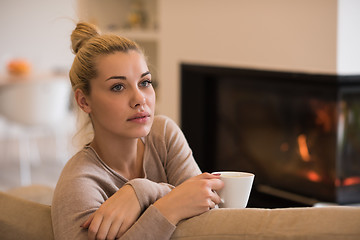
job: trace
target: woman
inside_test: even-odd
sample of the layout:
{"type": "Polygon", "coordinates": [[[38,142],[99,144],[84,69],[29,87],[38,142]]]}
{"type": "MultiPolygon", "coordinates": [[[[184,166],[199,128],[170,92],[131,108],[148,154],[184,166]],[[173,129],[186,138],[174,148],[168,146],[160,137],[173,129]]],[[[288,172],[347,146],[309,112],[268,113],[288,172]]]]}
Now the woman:
{"type": "Polygon", "coordinates": [[[69,75],[77,104],[90,118],[94,133],[92,141],[69,160],[62,172],[55,190],[52,208],[52,214],[55,239],[169,239],[179,221],[205,212],[216,206],[221,201],[215,190],[221,189],[223,185],[218,176],[206,173],[202,174],[193,158],[192,153],[181,131],[173,121],[163,116],[155,116],[155,95],[149,70],[144,56],[136,43],[115,35],[100,35],[94,26],[86,23],[79,23],[71,36],[73,49],[76,55],[69,75]]]}

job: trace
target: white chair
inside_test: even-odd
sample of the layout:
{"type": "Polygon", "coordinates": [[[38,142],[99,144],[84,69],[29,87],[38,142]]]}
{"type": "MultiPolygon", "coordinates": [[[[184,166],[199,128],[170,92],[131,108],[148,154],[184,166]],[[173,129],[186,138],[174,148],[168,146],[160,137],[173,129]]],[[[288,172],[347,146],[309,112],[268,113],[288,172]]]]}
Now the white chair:
{"type": "Polygon", "coordinates": [[[12,83],[1,86],[0,91],[0,114],[7,120],[8,124],[5,133],[9,139],[14,138],[18,141],[19,151],[20,177],[21,185],[27,185],[31,184],[31,163],[40,161],[40,156],[36,140],[40,136],[52,134],[55,135],[56,147],[55,157],[59,158],[59,154],[63,153],[66,143],[63,139],[65,128],[61,127],[67,124],[65,120],[69,113],[69,104],[71,88],[69,80],[64,77],[51,77],[51,79],[36,80],[32,80],[12,83]]]}

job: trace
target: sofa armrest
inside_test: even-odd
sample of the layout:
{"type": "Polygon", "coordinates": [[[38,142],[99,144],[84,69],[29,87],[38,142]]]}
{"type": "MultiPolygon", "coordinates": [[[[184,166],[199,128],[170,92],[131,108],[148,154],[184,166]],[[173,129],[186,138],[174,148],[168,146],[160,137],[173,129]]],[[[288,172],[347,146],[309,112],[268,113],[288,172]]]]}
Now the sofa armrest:
{"type": "MultiPolygon", "coordinates": [[[[214,209],[201,215],[186,220],[179,223],[171,239],[174,240],[221,240],[245,239],[250,240],[254,239],[279,240],[291,239],[292,240],[308,239],[325,240],[356,240],[360,239],[360,207],[325,207],[323,208],[295,208],[273,209],[214,209]]],[[[50,206],[37,203],[15,197],[5,193],[0,192],[0,239],[5,240],[21,239],[36,240],[54,240],[52,227],[50,206]]]]}
{"type": "Polygon", "coordinates": [[[54,239],[52,227],[50,206],[41,204],[15,197],[0,191],[0,239],[5,240],[21,239],[34,240],[39,240],[43,239],[50,240],[54,239]]]}
{"type": "Polygon", "coordinates": [[[333,240],[356,240],[360,239],[360,207],[344,207],[332,207],[316,208],[312,207],[306,208],[263,209],[254,209],[250,208],[244,209],[215,209],[196,217],[180,222],[171,239],[174,240],[214,240],[220,239],[224,240],[243,239],[255,239],[278,240],[288,239],[295,240],[300,239],[333,240]]]}

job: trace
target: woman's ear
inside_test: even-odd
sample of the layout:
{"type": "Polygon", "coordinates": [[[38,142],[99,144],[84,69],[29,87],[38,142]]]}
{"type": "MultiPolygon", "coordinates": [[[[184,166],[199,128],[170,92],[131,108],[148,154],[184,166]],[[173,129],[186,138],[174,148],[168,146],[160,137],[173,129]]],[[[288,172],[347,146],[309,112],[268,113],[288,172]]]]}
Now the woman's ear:
{"type": "Polygon", "coordinates": [[[85,113],[89,114],[91,112],[91,108],[88,101],[87,97],[83,92],[81,89],[76,89],[74,94],[75,98],[76,101],[78,105],[85,113]]]}

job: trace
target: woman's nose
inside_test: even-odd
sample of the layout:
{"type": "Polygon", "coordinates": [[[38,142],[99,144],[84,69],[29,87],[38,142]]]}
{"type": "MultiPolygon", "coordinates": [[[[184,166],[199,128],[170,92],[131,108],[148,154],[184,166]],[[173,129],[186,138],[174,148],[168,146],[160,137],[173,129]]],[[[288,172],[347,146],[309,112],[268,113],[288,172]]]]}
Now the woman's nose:
{"type": "Polygon", "coordinates": [[[143,93],[138,89],[134,90],[134,91],[131,103],[131,107],[135,108],[138,107],[144,106],[146,102],[146,99],[143,93]]]}

